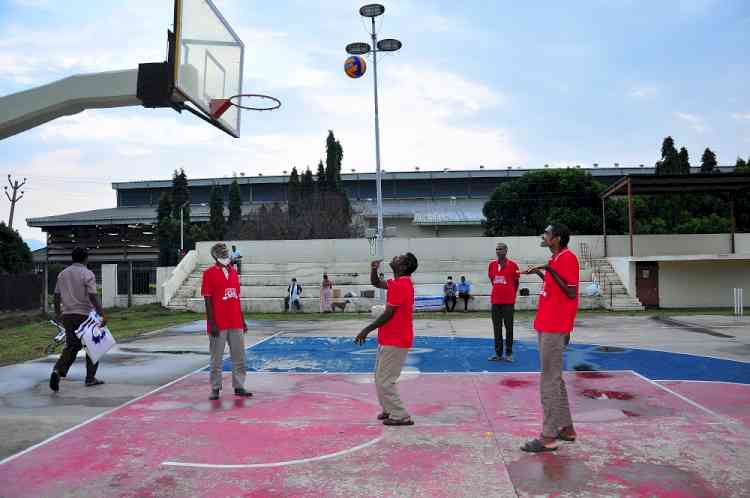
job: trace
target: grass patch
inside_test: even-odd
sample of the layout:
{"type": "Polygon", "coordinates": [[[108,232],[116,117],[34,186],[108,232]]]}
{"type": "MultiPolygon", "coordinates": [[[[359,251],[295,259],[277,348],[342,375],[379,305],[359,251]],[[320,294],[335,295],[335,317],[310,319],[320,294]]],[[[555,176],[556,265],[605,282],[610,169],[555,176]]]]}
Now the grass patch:
{"type": "MultiPolygon", "coordinates": [[[[107,310],[109,328],[119,342],[155,330],[200,319],[200,315],[188,312],[172,311],[157,305],[147,305],[130,308],[107,310]]],[[[44,349],[52,340],[57,331],[43,316],[37,316],[32,322],[13,325],[0,328],[0,366],[16,363],[45,356],[44,349]]],[[[57,352],[62,349],[58,347],[57,352]]]]}

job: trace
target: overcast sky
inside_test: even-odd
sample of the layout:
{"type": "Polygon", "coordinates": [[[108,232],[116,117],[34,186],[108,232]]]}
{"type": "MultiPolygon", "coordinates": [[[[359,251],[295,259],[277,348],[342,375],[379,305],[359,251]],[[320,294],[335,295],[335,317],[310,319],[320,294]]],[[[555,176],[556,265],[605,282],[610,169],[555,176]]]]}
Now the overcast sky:
{"type": "MultiPolygon", "coordinates": [[[[398,1],[388,2],[380,24],[381,36],[399,38],[405,47],[379,63],[383,168],[389,171],[408,170],[466,169],[573,165],[654,164],[664,135],[673,135],[678,146],[687,146],[694,165],[707,145],[717,153],[720,164],[734,164],[736,156],[750,157],[750,3],[746,0],[594,0],[575,2],[545,1],[398,1]]],[[[284,102],[280,112],[243,114],[242,138],[234,139],[190,115],[163,109],[129,108],[89,111],[43,125],[1,142],[0,173],[29,178],[25,196],[16,209],[16,225],[25,239],[43,239],[42,231],[26,227],[25,218],[115,206],[111,181],[169,178],[174,168],[184,168],[190,178],[274,173],[316,165],[323,154],[327,130],[332,128],[344,147],[344,170],[374,171],[372,72],[357,81],[344,75],[345,44],[368,39],[359,10],[361,0],[284,1],[217,0],[217,5],[246,45],[244,90],[274,95],[284,102]]],[[[166,32],[172,25],[173,0],[106,2],[90,0],[0,0],[0,95],[17,92],[74,74],[136,68],[139,62],[158,62],[166,57],[166,32]]],[[[10,204],[2,197],[0,219],[7,219],[10,204]]]]}

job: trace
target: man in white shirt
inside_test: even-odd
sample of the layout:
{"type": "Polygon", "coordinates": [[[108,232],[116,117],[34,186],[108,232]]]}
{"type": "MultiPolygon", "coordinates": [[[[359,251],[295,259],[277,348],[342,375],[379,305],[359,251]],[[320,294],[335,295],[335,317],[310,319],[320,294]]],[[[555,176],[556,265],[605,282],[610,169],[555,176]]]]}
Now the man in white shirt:
{"type": "Polygon", "coordinates": [[[238,275],[241,274],[241,264],[242,256],[240,252],[235,245],[232,245],[232,251],[230,255],[231,262],[235,267],[237,271],[238,275]]]}
{"type": "Polygon", "coordinates": [[[300,300],[302,292],[302,287],[297,282],[296,278],[292,278],[291,282],[287,290],[287,295],[285,298],[285,312],[290,310],[290,306],[294,306],[298,312],[301,310],[301,304],[300,300]]]}

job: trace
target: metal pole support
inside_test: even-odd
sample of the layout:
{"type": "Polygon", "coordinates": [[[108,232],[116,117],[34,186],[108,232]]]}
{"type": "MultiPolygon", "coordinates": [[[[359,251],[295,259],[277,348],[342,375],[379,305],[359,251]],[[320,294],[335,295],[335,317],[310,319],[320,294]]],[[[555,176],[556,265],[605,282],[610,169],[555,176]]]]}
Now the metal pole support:
{"type": "Polygon", "coordinates": [[[735,317],[740,318],[744,316],[744,288],[733,288],[734,298],[734,313],[735,317]]]}

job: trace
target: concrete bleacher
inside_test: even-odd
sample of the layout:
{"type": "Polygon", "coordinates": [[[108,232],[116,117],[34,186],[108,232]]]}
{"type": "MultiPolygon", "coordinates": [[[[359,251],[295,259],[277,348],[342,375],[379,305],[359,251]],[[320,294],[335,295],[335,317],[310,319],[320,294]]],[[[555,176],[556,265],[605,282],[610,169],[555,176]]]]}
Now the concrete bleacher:
{"type": "MultiPolygon", "coordinates": [[[[244,262],[241,268],[241,299],[243,310],[247,312],[282,312],[288,284],[294,276],[303,288],[302,303],[302,312],[319,312],[320,285],[323,273],[327,273],[341,296],[335,302],[349,301],[344,310],[350,312],[367,312],[378,302],[376,289],[375,298],[361,297],[362,291],[373,290],[369,277],[369,261],[363,260],[324,263],[318,262],[244,262]]],[[[413,276],[416,296],[441,296],[444,282],[450,274],[456,282],[464,275],[471,284],[473,298],[468,305],[471,311],[490,309],[490,284],[486,273],[489,260],[440,260],[422,256],[417,272],[413,276]]],[[[612,301],[615,309],[643,309],[638,302],[629,297],[612,270],[609,276],[609,285],[606,296],[589,296],[583,295],[594,277],[601,279],[601,267],[596,275],[593,267],[583,268],[580,273],[581,309],[595,309],[605,307],[612,301]]],[[[204,312],[204,302],[200,294],[201,274],[210,264],[204,257],[199,262],[168,304],[170,308],[204,312]]],[[[521,275],[521,287],[529,290],[529,296],[518,296],[516,309],[523,310],[536,309],[542,283],[540,277],[533,275],[521,275]]],[[[515,258],[522,269],[531,264],[541,264],[546,260],[515,258]]],[[[463,310],[463,303],[460,299],[455,310],[463,310]]],[[[391,273],[389,268],[385,273],[389,278],[391,273]]]]}

